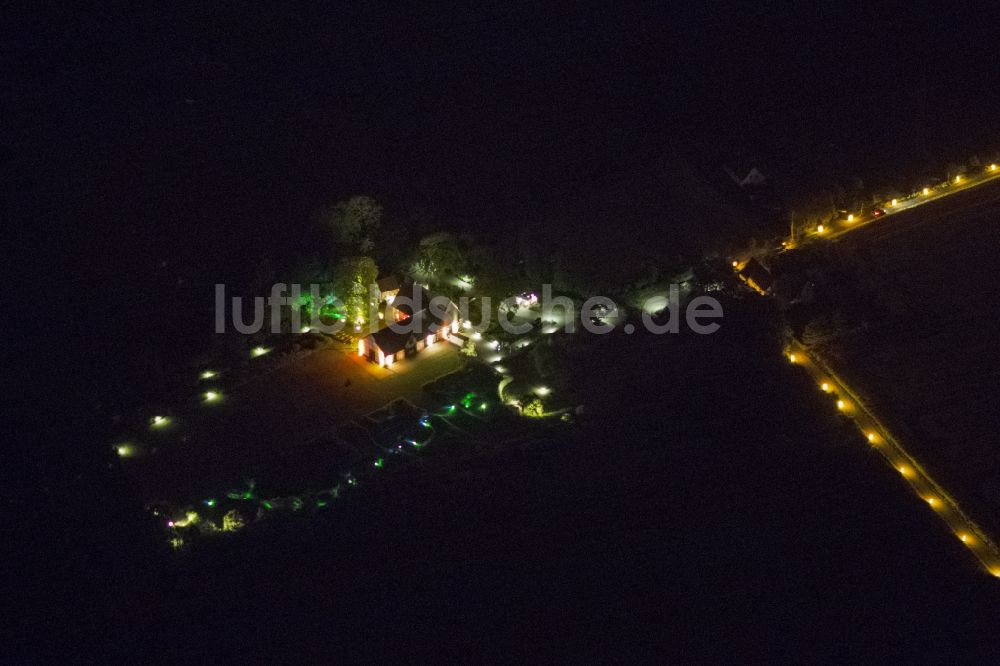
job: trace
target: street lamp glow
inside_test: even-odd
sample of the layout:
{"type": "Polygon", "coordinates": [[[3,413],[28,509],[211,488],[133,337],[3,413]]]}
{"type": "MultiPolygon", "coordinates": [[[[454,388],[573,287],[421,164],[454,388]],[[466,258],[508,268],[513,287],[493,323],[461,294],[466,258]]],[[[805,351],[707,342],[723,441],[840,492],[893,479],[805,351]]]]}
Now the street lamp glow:
{"type": "Polygon", "coordinates": [[[847,218],[847,222],[853,222],[855,217],[854,214],[848,214],[847,218]]]}
{"type": "Polygon", "coordinates": [[[733,268],[737,268],[738,266],[738,261],[734,260],[731,262],[733,268]]]}
{"type": "Polygon", "coordinates": [[[221,396],[219,392],[215,391],[206,391],[204,394],[204,401],[208,403],[214,402],[219,400],[221,396]]]}
{"type": "Polygon", "coordinates": [[[308,325],[304,325],[300,330],[301,333],[306,334],[304,333],[308,333],[311,331],[311,327],[308,325]]]}
{"type": "Polygon", "coordinates": [[[797,362],[797,357],[795,353],[791,353],[788,355],[789,361],[793,364],[797,362]]]}
{"type": "Polygon", "coordinates": [[[200,379],[205,380],[211,379],[217,376],[217,372],[210,370],[206,370],[200,373],[200,379]]]}
{"type": "Polygon", "coordinates": [[[473,333],[471,337],[475,341],[480,341],[482,337],[481,333],[477,331],[473,333]]]}
{"type": "Polygon", "coordinates": [[[934,497],[930,497],[926,498],[927,503],[932,507],[936,507],[938,504],[938,500],[934,497]]]}
{"type": "Polygon", "coordinates": [[[160,415],[154,415],[151,420],[151,427],[163,427],[169,423],[169,417],[164,416],[160,415]]]}
{"type": "Polygon", "coordinates": [[[816,230],[818,234],[822,234],[825,233],[825,227],[822,223],[817,226],[817,230],[816,230]]]}
{"type": "Polygon", "coordinates": [[[996,164],[992,164],[989,166],[989,170],[994,172],[997,171],[998,167],[998,165],[996,164]]]}
{"type": "Polygon", "coordinates": [[[966,533],[961,533],[958,535],[960,540],[964,543],[969,544],[972,542],[972,537],[966,533]]]}
{"type": "Polygon", "coordinates": [[[870,443],[874,443],[877,439],[877,435],[873,432],[869,432],[867,435],[867,439],[870,443]]]}
{"type": "Polygon", "coordinates": [[[961,180],[962,180],[960,175],[957,175],[955,178],[955,183],[957,184],[961,182],[961,180]]]}
{"type": "Polygon", "coordinates": [[[930,189],[928,187],[924,187],[922,191],[922,194],[926,196],[927,195],[930,193],[930,189]]]}
{"type": "Polygon", "coordinates": [[[256,358],[262,356],[268,353],[270,350],[262,346],[257,346],[251,350],[251,357],[256,358]]]}
{"type": "Polygon", "coordinates": [[[538,395],[543,397],[549,395],[551,392],[551,388],[544,386],[540,386],[535,388],[534,392],[538,395]]]}
{"type": "Polygon", "coordinates": [[[830,387],[828,383],[824,381],[821,385],[821,390],[826,393],[830,392],[830,387]]]}
{"type": "Polygon", "coordinates": [[[893,198],[890,203],[890,206],[894,207],[898,204],[897,199],[893,198]]]}
{"type": "Polygon", "coordinates": [[[842,400],[838,400],[836,404],[838,409],[839,410],[843,411],[846,407],[846,403],[842,400]]]}
{"type": "Polygon", "coordinates": [[[115,448],[117,455],[123,458],[131,457],[135,455],[136,451],[133,445],[128,443],[124,443],[117,446],[115,448]]]}
{"type": "Polygon", "coordinates": [[[911,475],[911,471],[908,467],[904,465],[905,466],[900,466],[898,469],[899,473],[905,477],[909,477],[911,475]]]}

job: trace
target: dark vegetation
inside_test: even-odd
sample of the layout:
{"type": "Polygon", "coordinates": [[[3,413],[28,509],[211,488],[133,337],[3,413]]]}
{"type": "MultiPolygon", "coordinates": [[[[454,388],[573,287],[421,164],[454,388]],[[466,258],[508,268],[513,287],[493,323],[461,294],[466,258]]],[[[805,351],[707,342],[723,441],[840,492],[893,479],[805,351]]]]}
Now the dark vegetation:
{"type": "Polygon", "coordinates": [[[420,465],[388,470],[330,513],[263,524],[242,534],[197,546],[182,558],[153,562],[143,553],[145,587],[108,582],[101,594],[124,605],[66,617],[62,636],[82,650],[110,639],[113,654],[169,656],[244,654],[348,659],[419,658],[508,658],[613,655],[617,658],[781,658],[791,652],[812,659],[884,658],[969,660],[995,657],[996,593],[968,555],[887,466],[860,441],[855,428],[832,413],[806,377],[783,361],[770,314],[753,302],[726,301],[727,324],[716,336],[599,336],[595,351],[580,358],[575,378],[585,395],[585,419],[523,446],[467,446],[460,438],[427,450],[420,465]],[[122,642],[123,620],[144,640],[122,642]]]}
{"type": "Polygon", "coordinates": [[[128,408],[174,398],[207,359],[246,357],[247,340],[213,336],[212,286],[224,282],[234,294],[259,295],[275,280],[334,283],[336,262],[369,249],[382,269],[407,264],[420,239],[443,229],[474,240],[498,292],[548,278],[579,294],[668,275],[751,237],[767,239],[787,227],[771,207],[754,203],[719,173],[722,163],[759,161],[785,211],[829,206],[911,183],[985,149],[998,103],[992,20],[971,6],[895,12],[847,7],[825,16],[758,3],[720,11],[714,5],[636,10],[606,3],[571,17],[554,8],[520,15],[503,5],[434,17],[410,8],[341,9],[183,3],[155,10],[107,6],[84,18],[66,8],[10,16],[11,57],[4,59],[3,167],[9,236],[28,241],[8,258],[19,273],[15,371],[6,376],[13,424],[0,470],[4,518],[13,523],[3,561],[29,594],[14,598],[9,650],[29,643],[53,652],[173,655],[214,650],[329,659],[415,643],[450,650],[508,642],[561,655],[582,646],[626,659],[655,643],[678,654],[735,652],[751,643],[774,658],[806,652],[848,659],[852,649],[969,660],[995,636],[990,594],[966,556],[895,480],[816,404],[811,386],[788,392],[795,373],[778,362],[770,331],[755,337],[733,319],[726,345],[695,338],[674,352],[671,340],[599,345],[581,382],[594,418],[563,441],[447,465],[395,478],[324,522],[274,526],[274,534],[250,534],[180,561],[169,557],[107,445],[128,408]],[[372,195],[383,207],[373,250],[357,236],[332,234],[325,211],[356,194],[372,195]],[[814,192],[833,192],[813,206],[814,192]]]}

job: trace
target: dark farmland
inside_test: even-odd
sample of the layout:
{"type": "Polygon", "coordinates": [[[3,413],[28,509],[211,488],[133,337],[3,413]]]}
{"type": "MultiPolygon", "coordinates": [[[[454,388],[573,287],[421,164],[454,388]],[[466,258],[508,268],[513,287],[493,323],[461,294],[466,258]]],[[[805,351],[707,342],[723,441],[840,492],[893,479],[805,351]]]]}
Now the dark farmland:
{"type": "MultiPolygon", "coordinates": [[[[558,659],[585,655],[627,660],[657,655],[711,658],[739,656],[782,658],[792,649],[803,658],[996,658],[998,588],[900,480],[823,401],[805,376],[783,361],[762,300],[727,303],[725,328],[714,336],[603,336],[578,343],[578,379],[590,415],[585,424],[544,445],[504,450],[472,459],[459,443],[428,452],[427,464],[383,476],[325,518],[274,523],[233,540],[208,544],[156,574],[161,584],[128,601],[127,616],[149,631],[147,644],[159,655],[180,656],[197,646],[200,651],[349,658],[427,656],[515,660],[527,654],[558,659]]],[[[142,647],[119,645],[125,652],[142,652],[142,647]]],[[[115,617],[103,629],[116,632],[115,617]]]]}
{"type": "MultiPolygon", "coordinates": [[[[25,371],[7,379],[18,427],[5,440],[3,516],[13,524],[3,560],[27,593],[9,595],[8,650],[38,634],[42,649],[10,662],[39,663],[48,651],[150,662],[220,652],[254,661],[339,663],[387,653],[397,661],[513,661],[525,653],[590,662],[676,654],[682,663],[733,655],[818,661],[997,662],[997,588],[911,493],[778,355],[772,331],[729,303],[726,335],[690,340],[603,337],[572,360],[590,420],[541,446],[511,447],[489,454],[466,441],[429,449],[408,469],[390,470],[324,518],[266,522],[230,539],[171,552],[112,457],[113,419],[180,390],[215,351],[246,359],[246,340],[217,351],[212,331],[212,284],[222,282],[249,296],[274,283],[320,274],[342,256],[315,217],[317,210],[354,193],[370,194],[386,205],[379,267],[392,271],[421,236],[440,230],[472,234],[512,263],[559,254],[550,240],[576,235],[596,254],[611,242],[625,254],[597,266],[609,278],[649,257],[666,274],[682,261],[685,246],[718,250],[738,229],[665,194],[687,190],[680,167],[724,178],[720,164],[759,158],[776,186],[797,197],[855,184],[901,188],[910,174],[939,172],[993,146],[999,95],[992,20],[985,8],[950,5],[930,10],[836,7],[658,5],[643,11],[607,2],[579,16],[555,5],[522,15],[505,4],[427,16],[422,8],[264,7],[179,4],[154,9],[107,6],[87,17],[67,6],[37,13],[10,12],[3,155],[9,235],[27,246],[8,253],[23,280],[13,348],[25,371]]],[[[270,418],[257,433],[289,433],[288,415],[270,418]]],[[[897,329],[918,314],[894,297],[897,329]]],[[[221,425],[215,431],[253,452],[256,444],[221,425]]],[[[209,456],[219,441],[202,430],[209,456]]]]}
{"type": "Polygon", "coordinates": [[[843,372],[924,466],[995,539],[1000,532],[1000,451],[997,432],[997,405],[1000,398],[996,349],[1000,333],[1000,320],[994,315],[1000,307],[1000,292],[993,286],[1000,263],[1000,184],[995,182],[903,213],[843,237],[829,252],[833,267],[856,287],[852,297],[864,302],[873,326],[866,332],[837,337],[827,350],[837,370],[843,372]]]}

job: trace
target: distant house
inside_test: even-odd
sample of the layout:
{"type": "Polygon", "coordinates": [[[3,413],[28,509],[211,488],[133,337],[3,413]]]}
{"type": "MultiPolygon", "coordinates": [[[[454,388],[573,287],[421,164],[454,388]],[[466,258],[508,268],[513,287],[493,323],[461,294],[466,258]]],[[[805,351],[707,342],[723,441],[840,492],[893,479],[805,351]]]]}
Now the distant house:
{"type": "Polygon", "coordinates": [[[398,282],[380,280],[378,285],[384,301],[379,305],[385,321],[390,322],[377,331],[358,341],[358,355],[383,367],[389,367],[394,363],[415,355],[439,341],[449,341],[452,335],[458,332],[459,312],[457,307],[448,297],[433,294],[418,285],[404,286],[398,282]]]}
{"type": "Polygon", "coordinates": [[[739,272],[739,277],[749,286],[760,293],[765,294],[773,287],[774,279],[770,272],[755,258],[751,258],[739,272]]]}
{"type": "Polygon", "coordinates": [[[729,188],[738,194],[740,198],[750,203],[752,209],[768,223],[776,222],[775,218],[780,214],[783,207],[780,199],[774,190],[771,178],[767,174],[765,168],[759,161],[738,156],[721,165],[721,170],[725,175],[725,180],[729,188]]]}
{"type": "Polygon", "coordinates": [[[732,167],[727,165],[723,167],[728,176],[741,188],[756,187],[761,187],[767,183],[767,179],[763,172],[756,166],[740,166],[732,167]]]}

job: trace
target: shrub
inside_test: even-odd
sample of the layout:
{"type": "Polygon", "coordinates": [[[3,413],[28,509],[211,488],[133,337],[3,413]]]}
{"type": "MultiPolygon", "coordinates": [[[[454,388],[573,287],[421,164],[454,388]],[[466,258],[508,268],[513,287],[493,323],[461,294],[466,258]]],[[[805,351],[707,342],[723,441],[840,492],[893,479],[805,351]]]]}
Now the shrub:
{"type": "Polygon", "coordinates": [[[540,417],[544,415],[544,406],[541,400],[536,398],[534,399],[525,406],[523,410],[523,415],[531,417],[540,417]]]}

